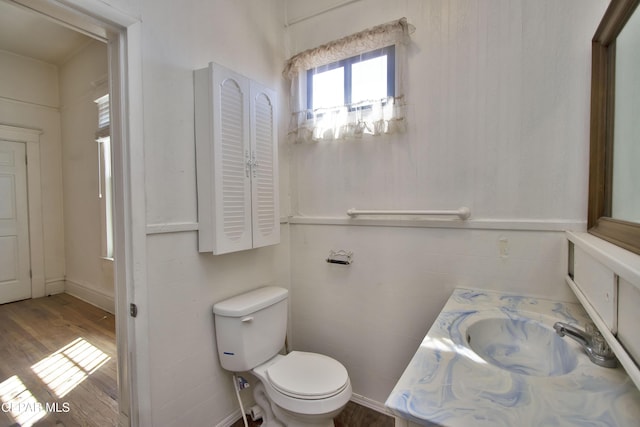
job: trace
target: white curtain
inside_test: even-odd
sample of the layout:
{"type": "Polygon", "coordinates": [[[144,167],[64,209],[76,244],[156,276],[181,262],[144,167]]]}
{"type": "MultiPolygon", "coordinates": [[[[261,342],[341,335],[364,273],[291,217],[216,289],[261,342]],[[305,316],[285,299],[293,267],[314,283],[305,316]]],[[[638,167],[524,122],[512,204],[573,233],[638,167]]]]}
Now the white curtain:
{"type": "Polygon", "coordinates": [[[373,135],[390,134],[404,131],[406,126],[405,113],[406,109],[403,84],[404,78],[405,48],[409,41],[409,35],[416,29],[403,18],[398,20],[377,26],[298,54],[289,59],[283,73],[285,77],[291,81],[291,106],[292,114],[289,130],[289,139],[295,142],[303,142],[361,138],[368,134],[373,135]],[[395,75],[395,96],[372,100],[363,101],[357,104],[337,106],[313,111],[307,108],[306,97],[306,71],[319,66],[328,64],[395,44],[395,60],[396,64],[395,75]],[[366,109],[358,108],[361,105],[372,106],[366,109]]]}

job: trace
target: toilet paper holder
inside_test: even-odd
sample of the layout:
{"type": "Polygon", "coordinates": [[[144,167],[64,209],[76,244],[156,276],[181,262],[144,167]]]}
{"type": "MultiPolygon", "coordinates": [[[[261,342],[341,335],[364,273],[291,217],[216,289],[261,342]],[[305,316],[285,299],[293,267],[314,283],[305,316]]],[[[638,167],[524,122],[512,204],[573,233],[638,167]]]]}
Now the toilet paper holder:
{"type": "Polygon", "coordinates": [[[353,261],[353,252],[344,250],[337,250],[339,251],[330,250],[329,255],[326,260],[327,263],[345,265],[350,265],[353,261]]]}

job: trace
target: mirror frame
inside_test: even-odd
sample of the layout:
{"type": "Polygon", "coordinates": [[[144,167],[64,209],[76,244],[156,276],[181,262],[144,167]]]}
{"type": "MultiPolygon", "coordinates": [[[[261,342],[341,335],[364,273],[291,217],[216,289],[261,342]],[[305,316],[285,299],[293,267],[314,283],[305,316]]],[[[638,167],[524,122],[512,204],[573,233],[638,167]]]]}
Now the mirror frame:
{"type": "Polygon", "coordinates": [[[588,221],[587,225],[589,233],[640,255],[640,223],[632,222],[611,218],[612,183],[613,169],[615,73],[615,53],[616,39],[639,4],[640,0],[612,0],[601,21],[592,40],[592,66],[589,183],[588,221]]]}

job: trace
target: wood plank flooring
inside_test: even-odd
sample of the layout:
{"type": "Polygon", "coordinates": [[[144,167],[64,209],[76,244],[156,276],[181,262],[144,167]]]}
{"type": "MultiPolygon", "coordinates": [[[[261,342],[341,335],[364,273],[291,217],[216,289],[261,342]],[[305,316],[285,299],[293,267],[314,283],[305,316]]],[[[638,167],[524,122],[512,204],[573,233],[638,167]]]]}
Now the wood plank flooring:
{"type": "Polygon", "coordinates": [[[116,425],[118,417],[116,360],[115,319],[113,315],[67,294],[58,295],[0,305],[0,426],[83,427],[107,427],[116,425]]]}

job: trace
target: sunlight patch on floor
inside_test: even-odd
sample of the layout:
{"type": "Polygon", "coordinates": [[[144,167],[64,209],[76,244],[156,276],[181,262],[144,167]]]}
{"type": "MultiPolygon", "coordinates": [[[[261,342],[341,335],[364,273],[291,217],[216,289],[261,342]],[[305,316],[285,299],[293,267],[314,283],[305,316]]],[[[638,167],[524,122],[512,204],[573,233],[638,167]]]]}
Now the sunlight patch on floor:
{"type": "Polygon", "coordinates": [[[18,376],[15,375],[0,383],[0,399],[2,402],[2,411],[9,413],[18,424],[23,427],[30,427],[36,422],[46,415],[42,404],[36,400],[36,399],[18,376]]]}
{"type": "Polygon", "coordinates": [[[39,362],[32,366],[32,369],[49,388],[55,393],[57,397],[62,398],[72,390],[90,375],[110,360],[109,356],[82,338],[77,339],[39,362]]]}

